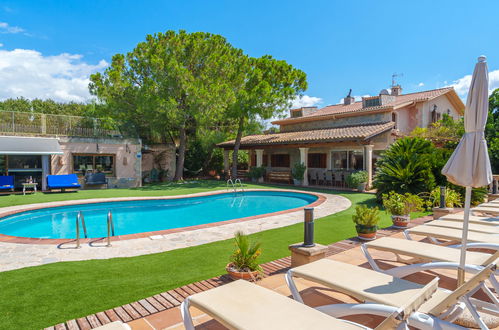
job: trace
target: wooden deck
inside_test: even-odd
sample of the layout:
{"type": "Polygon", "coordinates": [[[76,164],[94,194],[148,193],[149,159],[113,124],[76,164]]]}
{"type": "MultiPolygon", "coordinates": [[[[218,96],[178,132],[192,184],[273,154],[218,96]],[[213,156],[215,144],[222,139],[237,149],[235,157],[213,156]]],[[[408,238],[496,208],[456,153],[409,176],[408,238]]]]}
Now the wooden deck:
{"type": "MultiPolygon", "coordinates": [[[[233,281],[226,275],[219,276],[193,283],[133,302],[101,312],[65,322],[51,327],[45,328],[51,330],[80,330],[92,329],[114,321],[121,321],[125,323],[152,315],[159,312],[174,308],[180,305],[186,297],[195,293],[201,292],[224,284],[233,281]]],[[[291,262],[291,257],[287,256],[261,265],[264,271],[266,277],[285,272],[290,268],[291,262]]],[[[362,243],[356,238],[351,238],[329,245],[325,256],[330,256],[355,248],[362,243]]],[[[377,237],[390,236],[402,230],[390,227],[378,231],[377,237]]],[[[415,219],[411,221],[410,226],[418,225],[433,219],[431,216],[415,219]]]]}

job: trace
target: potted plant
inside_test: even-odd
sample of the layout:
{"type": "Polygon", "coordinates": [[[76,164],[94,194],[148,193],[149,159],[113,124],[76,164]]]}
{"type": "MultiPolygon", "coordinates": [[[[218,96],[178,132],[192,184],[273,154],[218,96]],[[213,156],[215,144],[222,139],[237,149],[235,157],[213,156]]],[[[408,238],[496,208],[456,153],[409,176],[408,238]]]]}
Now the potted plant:
{"type": "Polygon", "coordinates": [[[424,202],[419,196],[408,193],[403,195],[392,191],[388,194],[383,194],[382,197],[384,206],[386,210],[392,214],[392,220],[395,228],[406,228],[410,220],[410,212],[422,211],[423,209],[424,202]]]}
{"type": "Polygon", "coordinates": [[[358,238],[362,240],[371,240],[375,239],[378,227],[377,225],[380,220],[378,207],[370,208],[365,205],[358,205],[356,208],[356,213],[351,217],[356,226],[356,230],[358,235],[358,238]]]}
{"type": "Polygon", "coordinates": [[[356,188],[358,191],[363,192],[366,190],[366,187],[368,179],[368,172],[366,171],[358,171],[353,173],[352,173],[346,178],[347,184],[350,188],[356,188]]]}
{"type": "Polygon", "coordinates": [[[295,163],[292,170],[292,174],[293,180],[295,185],[301,185],[303,181],[305,172],[306,171],[306,167],[304,163],[295,163]]]}
{"type": "Polygon", "coordinates": [[[265,168],[263,166],[261,167],[251,167],[249,171],[248,172],[248,176],[252,181],[253,182],[257,182],[260,178],[264,176],[265,172],[265,168]]]}
{"type": "Polygon", "coordinates": [[[262,270],[258,263],[258,258],[261,253],[259,241],[251,243],[247,235],[243,234],[241,231],[235,232],[235,241],[236,251],[230,256],[230,263],[226,265],[226,270],[231,278],[235,280],[239,279],[250,280],[256,280],[262,272],[262,270]]]}

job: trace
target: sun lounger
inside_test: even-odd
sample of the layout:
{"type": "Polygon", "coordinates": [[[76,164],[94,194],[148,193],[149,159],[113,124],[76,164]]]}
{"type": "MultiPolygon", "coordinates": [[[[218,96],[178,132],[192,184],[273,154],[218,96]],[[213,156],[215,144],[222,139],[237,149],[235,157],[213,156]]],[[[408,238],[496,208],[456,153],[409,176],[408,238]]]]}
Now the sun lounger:
{"type": "MultiPolygon", "coordinates": [[[[364,326],[348,321],[337,319],[291,299],[276,292],[243,280],[240,280],[190,296],[182,303],[181,310],[184,325],[187,330],[193,330],[194,328],[189,308],[194,307],[207,314],[230,329],[249,329],[253,330],[274,329],[300,330],[305,329],[323,330],[338,329],[370,329],[364,326]]],[[[392,328],[396,318],[402,318],[403,310],[399,309],[383,322],[377,329],[387,329],[392,328]]],[[[430,295],[437,288],[429,287],[424,293],[430,295]]],[[[415,294],[420,291],[415,290],[415,294]]]]}
{"type": "Polygon", "coordinates": [[[12,176],[0,176],[0,191],[10,191],[14,189],[14,177],[12,176]]]}
{"type": "MultiPolygon", "coordinates": [[[[416,241],[400,239],[391,237],[384,237],[362,244],[361,249],[373,270],[395,276],[401,278],[411,274],[426,270],[445,269],[458,269],[460,258],[460,249],[416,241]],[[378,265],[368,250],[374,250],[395,253],[398,262],[407,263],[411,264],[392,268],[387,270],[382,270],[378,265]],[[412,259],[402,259],[401,256],[408,257],[412,259]]],[[[475,274],[479,272],[485,267],[499,258],[499,251],[493,254],[478,252],[468,251],[466,255],[466,260],[465,271],[475,274]]],[[[499,292],[499,284],[495,278],[495,273],[492,273],[489,279],[496,292],[499,292]]]]}
{"type": "Polygon", "coordinates": [[[484,207],[492,207],[499,208],[499,203],[493,202],[486,202],[488,203],[483,203],[477,206],[484,207]]]}
{"type": "Polygon", "coordinates": [[[480,214],[485,214],[493,216],[499,216],[499,208],[495,207],[488,207],[482,206],[478,206],[470,209],[473,215],[480,214]]]}
{"type": "MultiPolygon", "coordinates": [[[[404,230],[404,234],[408,240],[412,240],[411,234],[429,237],[435,244],[442,244],[437,240],[445,240],[452,244],[452,242],[461,242],[462,238],[462,230],[459,229],[422,225],[404,230]]],[[[470,231],[468,234],[468,241],[467,246],[475,248],[499,249],[499,235],[482,233],[470,231]]]]}
{"type": "Polygon", "coordinates": [[[62,190],[60,191],[65,191],[65,189],[74,189],[79,188],[81,187],[79,183],[78,182],[78,178],[76,174],[69,174],[65,175],[47,175],[47,188],[51,190],[58,189],[62,190]]]}
{"type": "Polygon", "coordinates": [[[93,329],[95,330],[131,330],[131,327],[127,324],[124,323],[120,321],[116,321],[112,322],[96,328],[93,329]]]}
{"type": "MultiPolygon", "coordinates": [[[[499,226],[499,218],[495,217],[483,217],[470,215],[469,219],[469,223],[475,223],[485,225],[495,226],[499,226]]],[[[462,213],[451,214],[440,217],[439,220],[453,221],[462,222],[464,218],[464,213],[460,212],[462,213]]]]}
{"type": "MultiPolygon", "coordinates": [[[[474,223],[469,223],[468,227],[469,231],[493,234],[499,234],[499,227],[495,226],[485,225],[474,223]]],[[[448,228],[463,229],[463,222],[450,221],[437,219],[424,224],[430,226],[434,226],[448,228]]]]}
{"type": "MultiPolygon", "coordinates": [[[[299,301],[303,301],[296,287],[293,277],[303,278],[352,297],[360,301],[390,306],[397,308],[405,303],[422,285],[369,269],[328,259],[323,259],[291,269],[286,275],[286,280],[294,298],[299,301]]],[[[485,329],[487,328],[476,309],[497,310],[496,305],[478,301],[469,297],[479,289],[483,287],[483,283],[495,269],[495,264],[491,264],[475,275],[454,291],[450,291],[440,288],[408,318],[408,324],[420,329],[432,329],[436,328],[447,329],[458,327],[451,323],[462,313],[464,306],[459,302],[462,301],[470,311],[477,322],[485,329]]],[[[317,308],[322,311],[336,317],[350,316],[351,311],[368,313],[382,316],[393,311],[387,307],[381,308],[366,304],[333,304],[317,308]]],[[[498,302],[496,296],[491,296],[492,301],[498,302]]]]}

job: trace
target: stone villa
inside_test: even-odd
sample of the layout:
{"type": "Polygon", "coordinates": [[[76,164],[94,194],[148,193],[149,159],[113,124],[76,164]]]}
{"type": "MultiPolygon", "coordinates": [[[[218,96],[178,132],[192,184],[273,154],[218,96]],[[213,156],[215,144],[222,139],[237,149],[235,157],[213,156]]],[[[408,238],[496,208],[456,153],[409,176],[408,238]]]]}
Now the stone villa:
{"type": "MultiPolygon", "coordinates": [[[[390,91],[385,89],[375,96],[364,97],[358,102],[349,94],[341,104],[327,106],[320,109],[316,107],[306,107],[290,110],[290,117],[280,120],[274,121],[273,124],[279,125],[279,133],[244,136],[241,142],[241,150],[247,150],[250,155],[250,166],[265,166],[266,174],[265,180],[290,180],[290,176],[283,173],[290,173],[294,163],[304,163],[307,167],[303,185],[316,184],[326,184],[343,187],[346,175],[357,170],[367,170],[369,179],[367,185],[371,185],[376,160],[385,149],[398,137],[409,134],[415,127],[426,127],[441,118],[442,114],[447,114],[456,119],[463,115],[465,106],[452,87],[403,94],[401,86],[396,84],[390,91]]],[[[229,172],[229,153],[234,145],[234,140],[221,143],[217,146],[225,149],[224,156],[225,172],[229,172]]]]}

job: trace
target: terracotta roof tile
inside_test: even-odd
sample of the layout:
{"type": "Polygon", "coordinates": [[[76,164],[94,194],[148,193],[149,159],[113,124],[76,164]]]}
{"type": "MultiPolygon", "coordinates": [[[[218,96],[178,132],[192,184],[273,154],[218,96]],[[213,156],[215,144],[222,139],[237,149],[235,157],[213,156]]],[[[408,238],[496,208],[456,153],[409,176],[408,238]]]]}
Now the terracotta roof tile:
{"type": "MultiPolygon", "coordinates": [[[[270,134],[252,135],[241,138],[241,147],[272,145],[279,144],[306,143],[333,142],[355,140],[364,140],[389,130],[393,128],[394,122],[379,123],[344,127],[292,132],[287,132],[270,134]]],[[[218,144],[219,147],[230,147],[234,146],[234,139],[218,144]]]]}
{"type": "Polygon", "coordinates": [[[405,94],[400,95],[395,97],[395,101],[391,103],[381,106],[362,108],[362,100],[348,105],[339,104],[327,106],[302,117],[292,118],[287,118],[275,121],[275,123],[283,123],[289,120],[291,121],[298,120],[305,118],[337,114],[374,111],[384,109],[390,109],[397,106],[402,105],[405,103],[416,101],[427,101],[447,93],[454,89],[450,86],[445,88],[437,89],[427,91],[405,94]]]}

